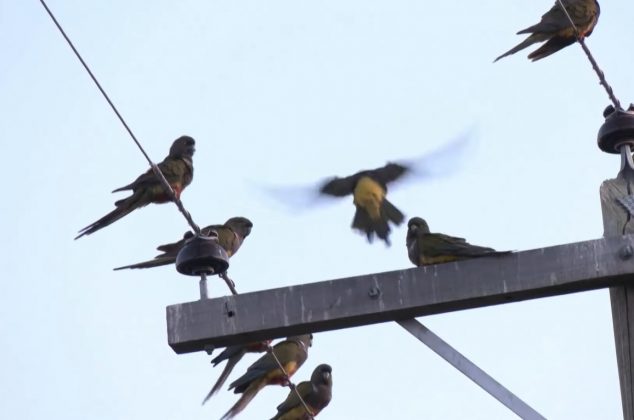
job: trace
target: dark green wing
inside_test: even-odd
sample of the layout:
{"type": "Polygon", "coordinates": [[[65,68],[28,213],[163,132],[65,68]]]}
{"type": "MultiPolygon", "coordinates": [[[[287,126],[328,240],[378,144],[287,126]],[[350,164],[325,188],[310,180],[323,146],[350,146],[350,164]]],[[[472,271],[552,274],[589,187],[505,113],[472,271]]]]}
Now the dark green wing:
{"type": "Polygon", "coordinates": [[[370,177],[376,181],[380,183],[385,187],[385,185],[399,178],[405,174],[409,169],[408,167],[395,163],[388,163],[383,167],[379,168],[369,171],[365,171],[362,173],[370,177]]]}
{"type": "Polygon", "coordinates": [[[423,251],[423,254],[430,257],[450,256],[463,257],[470,257],[488,254],[496,251],[491,248],[478,246],[469,244],[464,238],[455,237],[438,233],[430,233],[419,236],[419,245],[423,251]]]}
{"type": "MultiPolygon", "coordinates": [[[[285,401],[278,405],[277,408],[278,412],[283,413],[288,411],[297,406],[301,404],[301,403],[296,393],[292,389],[288,395],[285,401]]],[[[312,390],[312,385],[310,381],[303,381],[297,385],[297,389],[299,393],[302,397],[305,401],[312,390]]]]}
{"type": "Polygon", "coordinates": [[[354,189],[359,178],[359,174],[355,174],[347,177],[342,178],[338,177],[334,177],[325,182],[322,186],[319,191],[322,194],[331,195],[337,197],[342,197],[353,193],[354,189]]]}

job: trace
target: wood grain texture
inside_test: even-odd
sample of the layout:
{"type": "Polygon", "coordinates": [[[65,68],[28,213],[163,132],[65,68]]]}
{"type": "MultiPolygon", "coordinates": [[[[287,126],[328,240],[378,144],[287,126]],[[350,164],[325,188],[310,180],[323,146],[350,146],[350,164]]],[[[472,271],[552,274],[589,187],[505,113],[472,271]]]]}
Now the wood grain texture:
{"type": "MultiPolygon", "coordinates": [[[[621,390],[622,406],[624,419],[634,419],[634,371],[632,363],[634,358],[634,286],[629,284],[610,288],[610,293],[617,360],[621,390]]],[[[634,185],[629,176],[623,176],[622,172],[616,179],[608,180],[601,185],[600,192],[604,229],[604,237],[612,237],[634,233],[634,221],[622,205],[618,202],[618,198],[628,196],[634,189],[634,185]]]]}
{"type": "Polygon", "coordinates": [[[623,259],[620,255],[624,247],[634,247],[634,236],[619,236],[520,252],[499,257],[491,257],[306,284],[185,303],[167,307],[168,343],[178,354],[204,350],[206,345],[218,347],[298,334],[359,326],[382,322],[401,320],[422,316],[608,287],[634,280],[634,258],[623,259]]]}

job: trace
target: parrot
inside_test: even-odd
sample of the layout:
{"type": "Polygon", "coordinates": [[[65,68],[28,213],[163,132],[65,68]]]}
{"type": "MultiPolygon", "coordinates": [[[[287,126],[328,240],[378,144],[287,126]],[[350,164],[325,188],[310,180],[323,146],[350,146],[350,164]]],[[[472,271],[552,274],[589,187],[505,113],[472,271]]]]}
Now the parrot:
{"type": "Polygon", "coordinates": [[[314,369],[309,381],[303,381],[297,385],[297,391],[310,410],[311,414],[307,413],[305,408],[294,390],[290,391],[285,401],[277,407],[278,413],[270,420],[309,420],[310,416],[314,417],[330,403],[332,396],[332,368],[327,364],[321,364],[314,369]]]}
{"type": "Polygon", "coordinates": [[[272,354],[268,353],[262,356],[248,368],[246,373],[230,384],[229,390],[233,389],[235,393],[243,393],[239,399],[222,418],[222,420],[231,419],[241,412],[256,395],[259,391],[267,385],[287,385],[291,377],[302,365],[306,361],[308,354],[308,349],[312,344],[312,333],[298,336],[292,336],[274,346],[272,351],[284,368],[286,375],[281,370],[272,354]]]}
{"type": "Polygon", "coordinates": [[[548,41],[539,48],[528,55],[529,60],[536,61],[548,56],[574,43],[578,37],[583,38],[590,36],[597,24],[600,13],[600,7],[597,0],[562,0],[563,4],[571,17],[578,31],[577,35],[566,14],[557,0],[553,7],[543,15],[540,22],[518,32],[517,34],[530,34],[525,40],[510,50],[495,59],[494,62],[513,54],[535,43],[548,41]]]}
{"type": "MultiPolygon", "coordinates": [[[[211,231],[215,231],[218,235],[218,243],[227,253],[230,258],[238,251],[244,240],[250,233],[253,226],[252,222],[248,219],[243,217],[232,217],[226,221],[223,225],[211,225],[201,229],[201,233],[206,236],[209,236],[211,231]]],[[[174,263],[179,252],[185,244],[194,234],[189,231],[183,235],[183,239],[176,242],[158,246],[157,250],[163,253],[158,255],[154,259],[130,265],[115,268],[114,270],[130,269],[149,268],[172,264],[174,263]]]]}
{"type": "Polygon", "coordinates": [[[473,245],[469,244],[465,239],[451,236],[439,233],[430,233],[429,227],[425,220],[419,217],[412,217],[408,223],[408,230],[406,238],[406,244],[410,261],[417,266],[431,265],[480,257],[505,255],[511,253],[511,251],[497,251],[491,248],[473,245]]]}
{"type": "Polygon", "coordinates": [[[363,170],[346,177],[334,177],[325,181],[319,189],[319,194],[340,197],[352,194],[356,209],[351,228],[366,234],[368,242],[372,243],[375,235],[386,243],[386,247],[391,245],[389,237],[391,231],[390,223],[399,226],[404,220],[404,214],[386,198],[387,192],[387,185],[407,175],[416,175],[427,178],[438,176],[449,172],[445,167],[448,162],[454,164],[458,161],[470,136],[462,135],[435,151],[407,162],[398,163],[390,162],[382,167],[370,170],[363,170]]]}
{"type": "MultiPolygon", "coordinates": [[[[100,219],[80,230],[77,239],[85,235],[89,235],[109,225],[122,218],[134,210],[145,206],[151,203],[161,204],[171,201],[163,186],[151,169],[150,169],[129,184],[112,192],[132,190],[132,195],[115,202],[115,209],[100,219]]],[[[188,136],[181,136],[173,142],[167,157],[157,165],[174,191],[178,198],[182,192],[192,181],[193,177],[193,165],[192,158],[195,151],[195,142],[193,138],[188,136]]]]}
{"type": "Polygon", "coordinates": [[[390,222],[399,225],[403,222],[405,215],[386,198],[388,183],[396,180],[408,171],[408,167],[395,163],[389,163],[382,167],[371,170],[364,170],[350,176],[343,178],[336,177],[325,183],[320,189],[320,193],[340,197],[352,194],[356,209],[352,224],[352,228],[365,233],[369,242],[373,241],[375,234],[389,246],[390,222]]]}
{"type": "Polygon", "coordinates": [[[260,353],[266,351],[269,347],[271,340],[266,340],[264,341],[251,343],[246,345],[236,345],[228,347],[211,361],[214,367],[223,361],[227,359],[227,364],[216,382],[201,404],[205,404],[222,386],[235,366],[247,352],[260,353]]]}

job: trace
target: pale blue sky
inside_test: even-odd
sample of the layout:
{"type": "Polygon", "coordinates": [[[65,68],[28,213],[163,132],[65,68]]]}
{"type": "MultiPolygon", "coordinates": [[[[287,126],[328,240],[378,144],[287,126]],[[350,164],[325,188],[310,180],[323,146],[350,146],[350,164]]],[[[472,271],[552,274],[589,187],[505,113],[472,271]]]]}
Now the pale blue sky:
{"type": "MultiPolygon", "coordinates": [[[[464,237],[474,243],[505,249],[522,250],[601,237],[602,227],[598,190],[601,182],[617,174],[619,159],[599,152],[595,140],[608,100],[578,45],[534,64],[525,59],[530,49],[492,65],[493,59],[523,39],[514,32],[537,22],[553,0],[456,2],[352,0],[110,1],[49,0],[49,4],[154,160],[162,160],[174,138],[187,133],[197,140],[194,183],[181,196],[198,224],[220,223],[238,214],[254,221],[253,232],[233,261],[230,272],[242,292],[408,267],[404,227],[393,232],[393,246],[371,245],[348,228],[354,211],[350,198],[300,214],[291,214],[252,188],[252,184],[309,184],[326,176],[346,174],[430,151],[471,125],[478,128],[477,150],[454,177],[392,189],[389,198],[409,216],[425,216],[433,230],[464,237]]],[[[5,239],[0,287],[1,418],[30,419],[218,419],[237,398],[224,390],[204,407],[199,404],[219,374],[204,353],[177,356],[166,344],[165,305],[198,299],[197,281],[178,275],[172,267],[143,271],[113,272],[111,268],[153,257],[155,246],[179,238],[188,226],[172,204],[145,208],[93,235],[73,242],[76,231],[110,211],[119,195],[109,194],[148,168],[142,157],[38,2],[0,0],[0,105],[5,181],[0,228],[5,239]]],[[[606,290],[423,318],[422,322],[550,419],[620,419],[621,410],[608,294],[606,290]]],[[[511,419],[515,416],[395,324],[379,325],[317,334],[307,362],[294,379],[301,382],[320,362],[333,365],[334,397],[319,419],[511,419]]],[[[633,1],[604,2],[598,27],[588,42],[624,104],[633,101],[633,1]]],[[[271,418],[288,389],[265,388],[238,419],[271,418]]],[[[209,291],[213,297],[227,292],[214,278],[209,291]]],[[[256,356],[249,356],[233,372],[239,375],[256,356]]]]}

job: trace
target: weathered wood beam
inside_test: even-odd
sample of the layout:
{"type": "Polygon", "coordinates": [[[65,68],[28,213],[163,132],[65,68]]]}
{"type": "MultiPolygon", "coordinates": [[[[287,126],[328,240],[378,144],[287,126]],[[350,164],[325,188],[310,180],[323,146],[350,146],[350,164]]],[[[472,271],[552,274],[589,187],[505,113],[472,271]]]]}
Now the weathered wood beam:
{"type": "MultiPolygon", "coordinates": [[[[610,293],[617,360],[620,383],[623,414],[623,419],[634,419],[634,368],[633,364],[634,358],[634,284],[610,287],[610,293]]],[[[601,186],[600,191],[605,237],[613,237],[634,232],[634,221],[627,210],[617,201],[632,194],[634,190],[633,174],[631,169],[627,168],[615,179],[607,180],[601,186]]],[[[634,249],[631,248],[623,252],[633,253],[634,249]]]]}
{"type": "Polygon", "coordinates": [[[634,258],[622,250],[634,247],[634,236],[607,238],[520,252],[500,257],[484,258],[432,266],[359,276],[261,291],[167,306],[168,343],[179,354],[212,348],[303,333],[338,329],[486,306],[589,290],[624,284],[629,280],[634,281],[634,258]]]}

